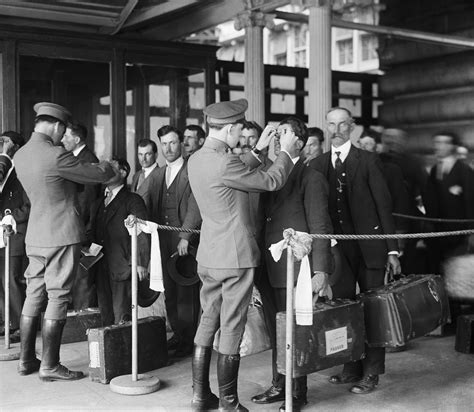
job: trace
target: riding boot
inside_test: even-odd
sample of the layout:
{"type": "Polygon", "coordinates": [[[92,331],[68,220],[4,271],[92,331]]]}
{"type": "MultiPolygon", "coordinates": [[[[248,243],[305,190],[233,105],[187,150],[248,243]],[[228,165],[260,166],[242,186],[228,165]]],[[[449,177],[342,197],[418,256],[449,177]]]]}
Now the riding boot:
{"type": "Polygon", "coordinates": [[[232,355],[227,355],[218,353],[217,368],[219,391],[219,410],[224,411],[235,410],[243,412],[248,412],[248,409],[239,403],[237,391],[238,373],[240,362],[240,354],[232,355]]]}
{"type": "Polygon", "coordinates": [[[212,351],[211,347],[200,346],[195,344],[194,346],[192,362],[193,388],[193,397],[191,405],[193,411],[204,411],[219,408],[219,400],[216,395],[213,394],[210,389],[209,378],[209,373],[212,351]]]}
{"type": "Polygon", "coordinates": [[[41,361],[36,358],[35,346],[38,327],[39,318],[25,315],[21,315],[20,322],[20,358],[17,370],[20,375],[28,375],[39,370],[41,361]]]}
{"type": "Polygon", "coordinates": [[[39,376],[42,381],[67,380],[75,380],[80,379],[85,376],[81,371],[71,371],[60,363],[60,357],[59,357],[62,334],[66,320],[56,320],[44,319],[42,330],[43,352],[41,364],[39,372],[39,376]]]}

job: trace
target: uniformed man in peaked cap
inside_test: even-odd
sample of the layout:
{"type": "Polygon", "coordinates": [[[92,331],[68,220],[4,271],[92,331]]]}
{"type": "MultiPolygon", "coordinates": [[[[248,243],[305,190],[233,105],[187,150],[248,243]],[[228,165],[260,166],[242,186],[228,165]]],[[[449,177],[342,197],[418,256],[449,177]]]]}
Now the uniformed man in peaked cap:
{"type": "Polygon", "coordinates": [[[260,253],[250,222],[249,191],[258,192],[278,190],[284,185],[293,167],[297,139],[294,133],[286,135],[281,139],[281,152],[267,172],[258,169],[260,151],[268,146],[275,133],[275,128],[271,126],[266,127],[256,146],[242,158],[231,152],[239,141],[244,117],[248,104],[245,99],[211,104],[204,110],[209,128],[209,134],[202,148],[189,158],[189,180],[203,219],[200,242],[197,254],[198,272],[203,284],[201,291],[201,304],[203,312],[194,342],[193,363],[193,393],[192,408],[196,410],[215,409],[248,411],[239,402],[237,391],[237,380],[240,361],[239,346],[244,330],[253,285],[254,269],[259,265],[260,253]],[[218,352],[217,368],[219,391],[219,400],[211,391],[209,385],[209,367],[214,336],[219,326],[221,330],[218,352]]]}
{"type": "Polygon", "coordinates": [[[36,113],[35,127],[30,139],[15,155],[14,159],[18,177],[31,201],[30,217],[25,240],[29,264],[25,274],[27,285],[26,297],[20,321],[20,332],[21,344],[18,371],[20,375],[27,375],[39,370],[39,378],[44,381],[59,380],[73,380],[82,378],[84,373],[72,371],[60,364],[59,357],[61,338],[66,319],[67,307],[71,297],[71,290],[79,259],[81,243],[85,240],[85,230],[81,219],[77,196],[78,184],[104,183],[115,175],[111,167],[107,162],[97,164],[81,163],[71,152],[67,152],[60,144],[71,116],[67,109],[54,103],[42,102],[33,106],[36,113]],[[35,356],[35,343],[40,313],[46,307],[42,329],[43,348],[41,363],[35,356]]]}

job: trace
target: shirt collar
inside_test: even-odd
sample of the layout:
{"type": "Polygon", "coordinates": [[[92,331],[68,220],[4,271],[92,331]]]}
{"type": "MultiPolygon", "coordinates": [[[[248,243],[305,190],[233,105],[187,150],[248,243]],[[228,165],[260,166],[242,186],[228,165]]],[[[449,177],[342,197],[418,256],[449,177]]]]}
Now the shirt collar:
{"type": "Polygon", "coordinates": [[[170,162],[166,161],[167,166],[171,167],[172,168],[180,167],[184,164],[184,160],[182,156],[179,157],[179,158],[172,162],[170,162]]]}
{"type": "Polygon", "coordinates": [[[344,161],[347,156],[349,152],[351,147],[351,143],[350,138],[349,140],[340,146],[336,148],[337,147],[331,146],[331,148],[332,158],[336,158],[338,156],[334,153],[337,151],[340,152],[339,158],[340,156],[341,161],[344,161]]]}
{"type": "Polygon", "coordinates": [[[148,173],[155,169],[157,167],[157,163],[156,162],[154,163],[150,166],[145,168],[142,168],[142,170],[146,173],[148,173]]]}
{"type": "Polygon", "coordinates": [[[107,186],[105,190],[105,194],[107,197],[107,193],[111,191],[112,193],[112,197],[115,197],[118,193],[124,186],[124,184],[123,184],[119,186],[118,186],[111,190],[110,190],[107,186]]]}
{"type": "Polygon", "coordinates": [[[82,145],[78,146],[72,151],[73,155],[77,157],[81,151],[85,148],[85,144],[83,143],[82,145]]]}

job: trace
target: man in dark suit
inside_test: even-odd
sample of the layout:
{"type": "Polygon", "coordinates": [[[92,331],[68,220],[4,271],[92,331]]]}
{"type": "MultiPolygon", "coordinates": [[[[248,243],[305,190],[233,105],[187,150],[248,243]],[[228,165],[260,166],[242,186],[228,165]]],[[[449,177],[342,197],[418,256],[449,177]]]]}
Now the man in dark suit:
{"type": "Polygon", "coordinates": [[[91,164],[81,162],[60,145],[71,113],[63,107],[52,103],[42,102],[33,106],[36,112],[35,129],[30,139],[15,155],[15,165],[18,177],[31,202],[30,216],[25,241],[29,264],[25,274],[27,281],[26,299],[24,304],[20,321],[21,344],[18,371],[23,376],[39,370],[39,378],[44,381],[57,380],[73,380],[82,378],[84,373],[72,371],[61,365],[59,356],[62,333],[66,321],[67,307],[71,299],[71,289],[79,260],[81,244],[85,239],[85,231],[77,200],[78,184],[103,183],[112,177],[113,171],[108,163],[91,164]],[[43,348],[41,366],[35,355],[35,343],[39,317],[47,302],[42,328],[43,348]]]}
{"type": "MultiPolygon", "coordinates": [[[[392,214],[391,198],[384,178],[380,160],[375,154],[360,150],[351,144],[350,135],[354,127],[352,116],[349,110],[339,107],[329,109],[326,118],[328,135],[331,140],[331,150],[311,161],[309,165],[325,175],[329,183],[329,210],[335,234],[383,234],[394,233],[395,226],[392,214]]],[[[371,240],[353,241],[338,241],[335,270],[331,282],[334,297],[355,299],[357,282],[362,292],[383,285],[386,264],[394,274],[400,274],[400,266],[398,258],[398,246],[396,240],[371,240]]],[[[365,360],[345,364],[343,372],[330,378],[330,382],[336,384],[358,382],[351,388],[351,392],[358,394],[368,393],[377,387],[380,374],[384,373],[385,365],[385,348],[371,348],[367,346],[365,360]]]]}
{"type": "MultiPolygon", "coordinates": [[[[432,168],[428,179],[425,196],[425,206],[428,217],[451,219],[474,219],[474,171],[456,156],[456,148],[460,143],[459,137],[454,133],[446,131],[438,133],[433,136],[434,149],[437,162],[432,168]]],[[[442,238],[430,239],[428,243],[431,268],[434,272],[439,273],[442,260],[453,255],[467,253],[471,237],[465,236],[455,236],[442,238]]],[[[465,229],[473,226],[460,223],[437,223],[433,229],[437,231],[448,231],[465,229]]]]}
{"type": "Polygon", "coordinates": [[[198,272],[203,284],[201,291],[202,317],[194,340],[193,365],[193,410],[217,409],[217,398],[212,393],[209,386],[209,370],[214,334],[220,326],[221,332],[218,351],[217,370],[219,389],[219,407],[223,410],[233,410],[248,411],[239,402],[237,391],[238,370],[240,363],[239,347],[244,330],[253,284],[255,268],[259,265],[260,253],[250,218],[249,192],[260,192],[280,189],[285,183],[293,167],[293,159],[297,137],[291,132],[281,137],[281,152],[267,172],[256,168],[261,163],[257,156],[261,150],[265,149],[276,132],[275,127],[267,126],[254,149],[243,158],[231,152],[236,146],[240,138],[245,111],[249,105],[244,98],[234,101],[212,104],[204,110],[210,130],[204,146],[189,159],[189,179],[203,218],[200,243],[197,256],[198,272]]]}
{"type": "MultiPolygon", "coordinates": [[[[107,182],[104,196],[96,201],[91,210],[91,220],[87,238],[103,247],[104,256],[98,263],[98,269],[96,273],[96,280],[99,308],[104,326],[131,320],[131,238],[123,222],[130,214],[146,221],[147,213],[143,199],[139,195],[130,192],[126,186],[127,178],[130,172],[130,167],[127,161],[123,159],[115,159],[111,163],[116,175],[107,182]]],[[[137,256],[137,273],[140,281],[148,275],[148,266],[150,255],[149,236],[143,232],[138,235],[137,256]]]]}
{"type": "MultiPolygon", "coordinates": [[[[286,133],[294,133],[297,137],[297,161],[287,180],[286,184],[279,190],[262,194],[262,202],[264,213],[264,252],[266,271],[261,275],[267,277],[265,284],[270,285],[269,290],[261,290],[262,297],[270,292],[271,298],[271,304],[264,305],[264,312],[273,347],[272,362],[273,378],[271,387],[263,393],[253,397],[252,401],[259,404],[271,403],[285,400],[285,376],[278,373],[276,362],[276,326],[275,317],[277,312],[286,311],[286,292],[287,270],[286,253],[278,262],[274,261],[268,248],[282,239],[283,230],[289,228],[308,233],[314,233],[325,234],[332,233],[332,227],[328,211],[328,186],[326,180],[322,174],[304,164],[301,154],[307,140],[307,129],[304,123],[299,118],[289,117],[281,122],[277,129],[280,136],[286,133]]],[[[317,274],[327,282],[328,273],[332,272],[332,259],[329,240],[315,239],[312,246],[311,263],[313,275],[317,274]]],[[[307,382],[306,376],[294,379],[293,409],[296,411],[306,404],[307,382]]],[[[314,293],[319,293],[320,289],[327,285],[320,285],[315,282],[314,293]]],[[[280,409],[285,409],[283,404],[280,409]]]]}
{"type": "MultiPolygon", "coordinates": [[[[73,154],[78,160],[89,163],[99,163],[98,159],[92,151],[86,144],[87,134],[87,128],[83,125],[79,123],[73,123],[68,126],[64,135],[61,141],[65,149],[73,154]]],[[[72,291],[72,302],[74,310],[79,310],[94,306],[96,305],[96,296],[95,286],[93,283],[93,276],[79,264],[76,274],[72,291]]],[[[90,219],[90,209],[95,200],[100,196],[101,184],[88,184],[83,186],[82,190],[78,192],[78,201],[81,215],[86,228],[90,219]]]]}
{"type": "MultiPolygon", "coordinates": [[[[20,333],[19,329],[21,312],[24,299],[24,279],[23,275],[26,267],[25,236],[30,208],[30,203],[22,186],[17,177],[14,166],[7,173],[6,179],[0,183],[0,215],[3,217],[6,213],[10,213],[16,221],[16,233],[10,236],[10,271],[9,275],[10,317],[10,341],[13,343],[20,341],[20,333]]],[[[2,133],[1,138],[3,141],[3,150],[11,159],[16,152],[25,142],[23,137],[18,133],[11,131],[2,133]]],[[[4,263],[5,257],[5,248],[0,248],[0,275],[2,279],[2,289],[0,292],[0,303],[4,319],[3,307],[4,309],[5,267],[4,263]]]]}
{"type": "Polygon", "coordinates": [[[137,154],[140,165],[142,169],[134,174],[131,187],[131,191],[140,195],[145,202],[147,209],[149,218],[151,218],[152,208],[152,198],[154,194],[151,189],[154,185],[154,182],[159,174],[159,168],[156,162],[157,156],[157,146],[155,142],[149,139],[141,139],[138,144],[137,154]]]}
{"type": "MultiPolygon", "coordinates": [[[[153,181],[150,190],[153,195],[151,199],[152,220],[159,224],[177,227],[198,228],[201,222],[200,214],[189,183],[187,161],[182,158],[182,151],[183,133],[174,127],[168,125],[160,128],[157,133],[161,143],[161,148],[167,164],[157,170],[157,176],[153,181]]],[[[168,260],[175,252],[182,256],[189,254],[190,243],[194,240],[191,233],[159,230],[161,252],[163,267],[163,277],[165,292],[165,302],[168,319],[175,335],[168,343],[169,350],[176,349],[175,356],[184,356],[192,353],[193,339],[197,326],[200,309],[198,294],[200,289],[198,284],[187,286],[180,285],[173,280],[168,272],[167,265],[168,260]]]]}

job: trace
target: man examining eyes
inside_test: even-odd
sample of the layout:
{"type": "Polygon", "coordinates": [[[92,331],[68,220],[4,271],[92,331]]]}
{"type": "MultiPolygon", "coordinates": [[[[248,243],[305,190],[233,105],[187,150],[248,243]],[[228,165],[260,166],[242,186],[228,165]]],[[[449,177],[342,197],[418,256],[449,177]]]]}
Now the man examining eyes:
{"type": "MultiPolygon", "coordinates": [[[[354,124],[350,111],[341,107],[333,107],[326,114],[326,129],[331,142],[331,150],[311,161],[309,165],[325,175],[329,183],[329,214],[336,234],[386,234],[395,233],[395,226],[392,214],[392,202],[379,159],[376,154],[360,150],[351,144],[350,137],[354,124]]],[[[401,270],[398,255],[397,240],[388,240],[348,240],[338,241],[334,273],[331,280],[333,297],[354,299],[356,295],[356,283],[362,292],[383,285],[386,264],[394,274],[399,274],[401,270]]],[[[385,349],[366,347],[366,356],[364,360],[345,364],[343,372],[330,378],[330,382],[335,384],[356,383],[350,390],[356,394],[364,394],[372,391],[378,386],[379,376],[385,372],[385,349]]]]}

